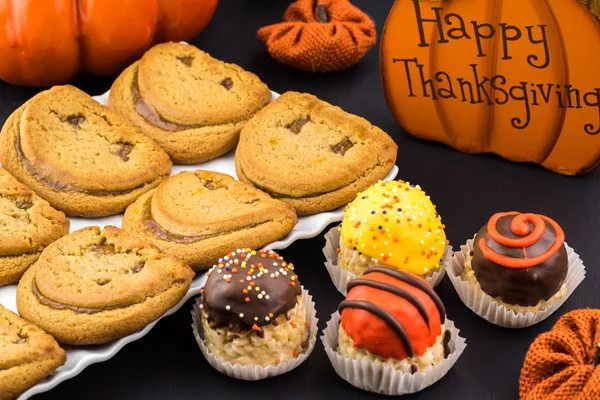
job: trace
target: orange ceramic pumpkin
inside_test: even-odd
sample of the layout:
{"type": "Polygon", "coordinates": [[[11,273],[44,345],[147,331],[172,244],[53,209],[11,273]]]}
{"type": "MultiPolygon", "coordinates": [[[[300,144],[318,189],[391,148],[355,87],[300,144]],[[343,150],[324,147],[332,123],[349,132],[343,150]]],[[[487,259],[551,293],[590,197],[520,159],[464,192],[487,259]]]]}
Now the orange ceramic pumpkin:
{"type": "Polygon", "coordinates": [[[442,142],[467,153],[494,152],[507,159],[520,162],[534,162],[558,173],[572,175],[589,171],[600,161],[600,75],[597,71],[600,64],[600,25],[597,17],[600,6],[592,0],[520,0],[510,1],[488,0],[397,0],[390,13],[382,35],[381,52],[382,79],[387,102],[394,116],[407,132],[424,139],[442,142]]]}
{"type": "Polygon", "coordinates": [[[0,0],[0,79],[12,84],[38,86],[47,86],[66,82],[80,72],[102,75],[114,75],[140,56],[156,42],[189,40],[195,36],[206,26],[213,14],[218,0],[73,0],[69,1],[53,0],[0,0]]]}

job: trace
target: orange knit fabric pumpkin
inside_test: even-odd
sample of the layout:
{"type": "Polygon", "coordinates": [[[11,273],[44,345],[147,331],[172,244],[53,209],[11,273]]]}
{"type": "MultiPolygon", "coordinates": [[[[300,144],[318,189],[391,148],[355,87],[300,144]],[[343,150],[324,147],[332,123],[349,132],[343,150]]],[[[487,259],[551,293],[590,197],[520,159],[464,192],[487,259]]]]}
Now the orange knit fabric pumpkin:
{"type": "Polygon", "coordinates": [[[561,317],[552,330],[537,337],[529,349],[521,372],[520,383],[520,399],[525,400],[577,400],[600,399],[600,347],[600,310],[585,309],[573,311],[561,317]]]}
{"type": "Polygon", "coordinates": [[[264,27],[258,31],[258,38],[266,43],[270,55],[279,62],[301,70],[312,72],[325,72],[345,69],[358,62],[376,42],[376,30],[373,21],[363,12],[346,0],[298,0],[290,5],[284,15],[284,22],[264,27]]]}

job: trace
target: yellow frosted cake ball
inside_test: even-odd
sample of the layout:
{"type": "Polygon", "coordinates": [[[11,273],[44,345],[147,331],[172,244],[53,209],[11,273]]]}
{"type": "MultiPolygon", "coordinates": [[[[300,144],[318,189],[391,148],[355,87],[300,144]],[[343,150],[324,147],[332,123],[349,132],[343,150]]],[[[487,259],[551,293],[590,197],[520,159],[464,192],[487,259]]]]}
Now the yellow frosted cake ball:
{"type": "Polygon", "coordinates": [[[445,248],[448,244],[441,219],[429,197],[419,186],[402,181],[380,182],[363,191],[346,209],[342,223],[339,247],[338,265],[357,275],[362,275],[365,270],[375,265],[383,265],[414,273],[425,278],[441,268],[441,263],[445,248]]]}

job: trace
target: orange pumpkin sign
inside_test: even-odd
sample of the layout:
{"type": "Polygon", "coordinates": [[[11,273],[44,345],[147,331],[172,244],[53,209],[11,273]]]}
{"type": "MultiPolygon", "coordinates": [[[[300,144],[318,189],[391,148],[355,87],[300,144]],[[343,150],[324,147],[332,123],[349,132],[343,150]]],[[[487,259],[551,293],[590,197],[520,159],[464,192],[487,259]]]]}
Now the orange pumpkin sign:
{"type": "Polygon", "coordinates": [[[0,71],[0,79],[12,84],[35,86],[48,86],[67,82],[79,72],[101,75],[114,75],[138,58],[156,42],[189,40],[198,34],[209,22],[219,0],[73,0],[69,1],[51,0],[0,0],[0,71]]]}
{"type": "Polygon", "coordinates": [[[512,161],[537,163],[560,174],[573,175],[590,171],[600,160],[600,75],[597,71],[600,64],[600,28],[597,2],[589,0],[521,0],[517,1],[497,0],[396,0],[385,25],[381,45],[381,66],[384,91],[389,106],[396,119],[407,132],[420,138],[442,142],[466,153],[492,152],[512,161]]]}

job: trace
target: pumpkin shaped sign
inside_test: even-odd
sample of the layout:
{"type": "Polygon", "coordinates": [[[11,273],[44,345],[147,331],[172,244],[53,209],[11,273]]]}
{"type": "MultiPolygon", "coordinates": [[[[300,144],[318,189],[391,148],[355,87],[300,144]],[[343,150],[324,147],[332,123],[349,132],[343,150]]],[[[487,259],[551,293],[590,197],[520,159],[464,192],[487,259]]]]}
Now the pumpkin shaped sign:
{"type": "Polygon", "coordinates": [[[194,37],[208,24],[215,10],[218,0],[74,0],[70,1],[48,0],[0,0],[0,79],[15,85],[47,86],[65,83],[79,72],[84,72],[99,75],[115,75],[140,56],[154,44],[159,42],[188,40],[194,37]]]}
{"type": "Polygon", "coordinates": [[[573,175],[590,171],[600,160],[600,75],[596,72],[600,61],[600,4],[591,0],[528,0],[512,1],[490,0],[396,0],[384,27],[381,46],[381,72],[386,100],[397,121],[409,133],[420,138],[442,142],[458,150],[468,153],[492,152],[512,161],[537,163],[560,174],[573,175]]]}

